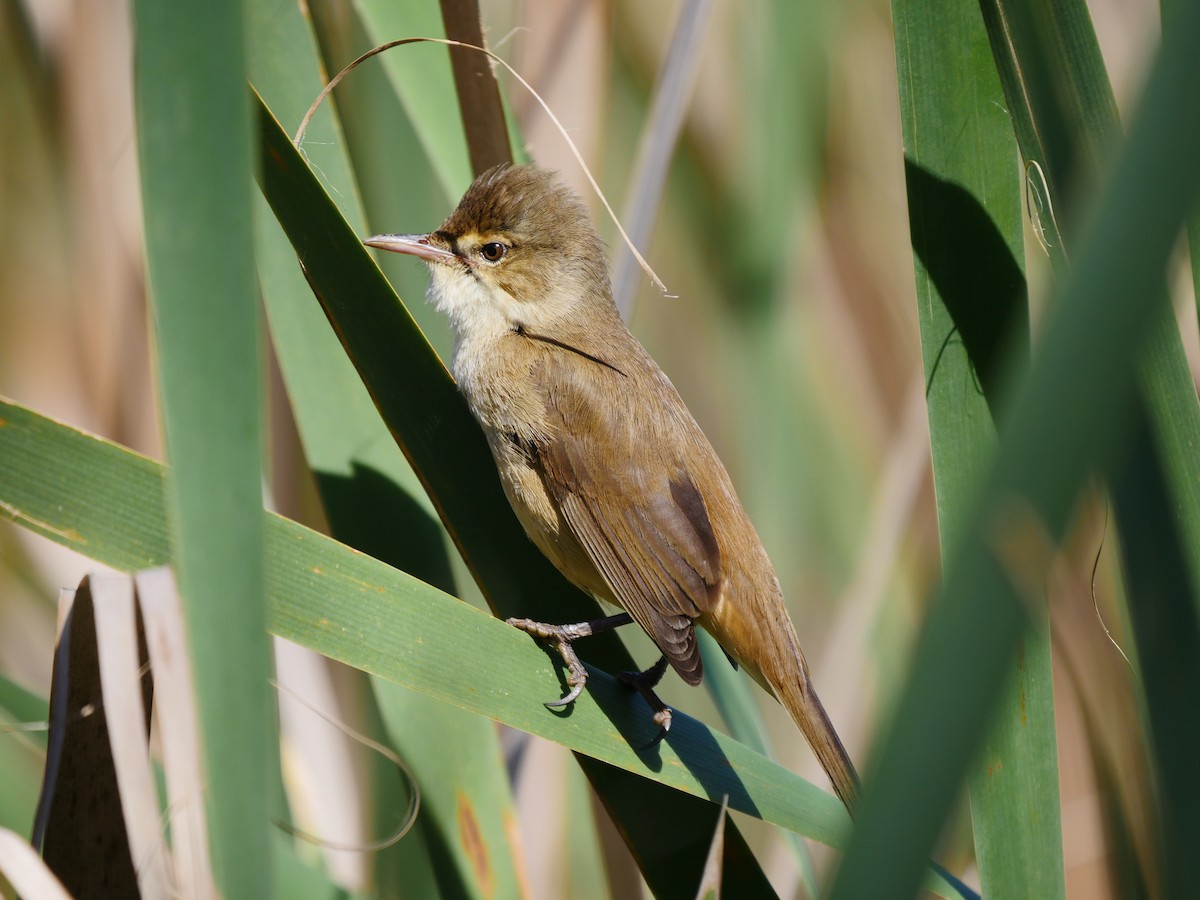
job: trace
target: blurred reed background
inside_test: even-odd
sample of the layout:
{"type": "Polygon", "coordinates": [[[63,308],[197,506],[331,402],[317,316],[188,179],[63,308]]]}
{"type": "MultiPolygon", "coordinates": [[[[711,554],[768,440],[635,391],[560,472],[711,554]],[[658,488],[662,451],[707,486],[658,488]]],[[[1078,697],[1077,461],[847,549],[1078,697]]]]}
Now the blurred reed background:
{"type": "MultiPolygon", "coordinates": [[[[712,3],[683,125],[646,256],[679,299],[664,299],[639,277],[631,326],[672,378],[725,461],[774,561],[825,703],[855,758],[862,759],[898,686],[940,564],[905,188],[890,4],[886,2],[740,4],[712,3]]],[[[161,460],[162,447],[147,315],[133,103],[131,9],[122,0],[1,0],[0,30],[0,394],[161,460]]],[[[1102,499],[1095,497],[1075,525],[1050,588],[1067,895],[1081,897],[1123,896],[1113,853],[1150,853],[1150,796],[1130,669],[1104,633],[1126,645],[1118,562],[1102,499]],[[1104,826],[1118,797],[1130,830],[1116,849],[1104,826]]],[[[532,82],[563,121],[619,212],[635,203],[628,188],[657,73],[666,58],[681,3],[483,0],[489,45],[532,82]]],[[[520,825],[517,867],[533,897],[622,896],[639,881],[565,748],[514,732],[505,734],[520,825]],[[566,850],[581,829],[592,849],[566,850]]],[[[381,68],[368,62],[337,95],[372,230],[413,231],[433,228],[458,199],[426,175],[431,165],[387,104],[381,68]]],[[[0,523],[0,674],[40,695],[48,693],[57,591],[98,565],[6,521],[0,523]]],[[[372,769],[338,734],[297,708],[284,713],[286,774],[294,810],[315,809],[313,830],[349,843],[368,840],[372,769]]],[[[1119,103],[1134,99],[1157,36],[1158,10],[1150,0],[1092,0],[1089,5],[1119,103]]],[[[272,365],[267,479],[273,508],[319,528],[324,520],[278,373],[272,365]]],[[[309,0],[327,71],[338,69],[373,38],[394,39],[421,31],[378,31],[363,3],[309,0]]],[[[500,80],[531,158],[554,169],[600,210],[561,138],[537,105],[502,74],[500,80]]],[[[348,721],[359,721],[358,681],[298,650],[276,649],[283,676],[348,721]]],[[[806,894],[794,853],[777,829],[737,817],[780,894],[806,894]]],[[[23,832],[31,819],[37,757],[13,753],[17,735],[0,734],[0,758],[27,768],[27,784],[0,777],[0,823],[23,832]]],[[[420,303],[425,271],[409,261],[387,259],[381,263],[443,357],[450,351],[447,327],[420,303]]],[[[823,785],[807,748],[775,704],[756,691],[779,761],[823,785]]],[[[331,877],[349,887],[388,894],[367,854],[329,852],[331,877]]],[[[942,839],[942,862],[976,884],[966,802],[942,839]]],[[[722,727],[709,695],[668,680],[665,700],[722,727]]],[[[1193,299],[1181,276],[1176,304],[1193,373],[1199,357],[1193,299]]],[[[1035,248],[1028,259],[1032,306],[1043,303],[1049,278],[1035,248]]],[[[445,50],[420,45],[391,51],[427,61],[445,50]]],[[[615,256],[621,244],[601,212],[597,220],[615,256]]],[[[639,661],[651,658],[646,640],[625,635],[639,661]]]]}

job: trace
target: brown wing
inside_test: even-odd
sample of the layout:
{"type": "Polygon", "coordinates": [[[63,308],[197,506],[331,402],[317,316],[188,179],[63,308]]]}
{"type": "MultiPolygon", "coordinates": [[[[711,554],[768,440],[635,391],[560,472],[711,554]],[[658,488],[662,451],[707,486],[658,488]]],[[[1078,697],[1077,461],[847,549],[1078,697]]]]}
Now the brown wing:
{"type": "Polygon", "coordinates": [[[685,466],[681,448],[662,436],[641,404],[658,393],[640,394],[624,374],[608,371],[599,377],[575,379],[577,358],[548,364],[547,414],[555,434],[536,448],[537,463],[547,490],[555,500],[566,523],[624,609],[649,634],[684,680],[695,685],[702,679],[702,666],[692,620],[715,604],[722,586],[721,552],[701,492],[685,466]]]}

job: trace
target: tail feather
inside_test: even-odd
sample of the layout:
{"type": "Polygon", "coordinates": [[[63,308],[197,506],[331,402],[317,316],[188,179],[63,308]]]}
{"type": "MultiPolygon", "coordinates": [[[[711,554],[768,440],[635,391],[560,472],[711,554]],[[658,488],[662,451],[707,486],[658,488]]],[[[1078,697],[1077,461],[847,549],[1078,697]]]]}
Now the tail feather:
{"type": "Polygon", "coordinates": [[[801,731],[831,782],[835,792],[849,811],[853,815],[860,784],[857,773],[836,731],[810,682],[806,680],[777,688],[776,693],[791,717],[801,731]]]}

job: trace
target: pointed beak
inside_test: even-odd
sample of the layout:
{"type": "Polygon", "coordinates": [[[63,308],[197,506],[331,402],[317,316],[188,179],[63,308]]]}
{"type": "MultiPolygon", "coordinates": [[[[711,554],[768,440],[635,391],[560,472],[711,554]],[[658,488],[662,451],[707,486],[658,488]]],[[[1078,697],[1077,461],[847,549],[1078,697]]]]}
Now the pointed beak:
{"type": "Polygon", "coordinates": [[[452,252],[433,243],[429,234],[382,234],[373,236],[363,241],[365,246],[411,255],[432,262],[448,263],[457,261],[458,257],[452,252]]]}

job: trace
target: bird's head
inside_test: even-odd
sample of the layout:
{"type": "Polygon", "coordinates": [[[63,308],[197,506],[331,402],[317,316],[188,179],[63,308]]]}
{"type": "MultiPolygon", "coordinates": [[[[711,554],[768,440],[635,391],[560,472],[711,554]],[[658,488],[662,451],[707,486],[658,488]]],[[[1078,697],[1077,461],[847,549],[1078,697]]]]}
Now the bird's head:
{"type": "Polygon", "coordinates": [[[484,338],[520,328],[551,335],[562,321],[607,314],[613,309],[605,250],[585,206],[571,190],[557,182],[551,174],[535,167],[502,165],[486,171],[469,187],[458,206],[439,229],[428,234],[381,234],[365,240],[365,245],[415,256],[428,263],[431,274],[429,294],[438,309],[448,315],[459,339],[484,338]]]}

